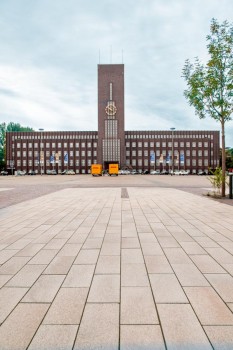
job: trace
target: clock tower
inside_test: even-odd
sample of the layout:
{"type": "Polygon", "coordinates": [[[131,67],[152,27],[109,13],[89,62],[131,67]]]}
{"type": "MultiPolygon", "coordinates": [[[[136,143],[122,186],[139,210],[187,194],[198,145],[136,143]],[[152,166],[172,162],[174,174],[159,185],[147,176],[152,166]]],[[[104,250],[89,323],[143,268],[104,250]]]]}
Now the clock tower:
{"type": "Polygon", "coordinates": [[[108,169],[108,164],[113,163],[118,163],[120,169],[125,163],[125,144],[124,121],[124,64],[108,64],[104,65],[100,64],[98,67],[98,143],[97,162],[103,165],[104,169],[108,169]]]}

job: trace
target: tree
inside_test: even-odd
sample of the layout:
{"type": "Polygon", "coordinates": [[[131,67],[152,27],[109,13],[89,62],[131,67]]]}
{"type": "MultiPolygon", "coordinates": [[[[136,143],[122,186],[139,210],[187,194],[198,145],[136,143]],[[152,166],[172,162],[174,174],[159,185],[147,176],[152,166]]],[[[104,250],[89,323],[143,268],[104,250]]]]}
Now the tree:
{"type": "Polygon", "coordinates": [[[11,122],[7,124],[5,123],[1,123],[0,126],[0,168],[6,167],[5,166],[5,155],[6,151],[5,147],[6,137],[6,132],[17,131],[27,132],[28,131],[34,131],[32,128],[28,127],[21,126],[19,123],[15,123],[11,122]]]}
{"type": "Polygon", "coordinates": [[[195,107],[195,112],[199,117],[201,119],[209,116],[217,121],[221,123],[222,147],[222,196],[225,197],[225,178],[226,166],[225,143],[225,122],[230,121],[233,110],[233,25],[230,25],[226,20],[221,24],[218,23],[216,19],[212,19],[210,29],[210,35],[206,36],[207,42],[207,46],[209,57],[208,61],[204,66],[197,57],[193,63],[186,59],[183,71],[183,76],[187,83],[188,88],[183,92],[190,105],[195,107]]]}

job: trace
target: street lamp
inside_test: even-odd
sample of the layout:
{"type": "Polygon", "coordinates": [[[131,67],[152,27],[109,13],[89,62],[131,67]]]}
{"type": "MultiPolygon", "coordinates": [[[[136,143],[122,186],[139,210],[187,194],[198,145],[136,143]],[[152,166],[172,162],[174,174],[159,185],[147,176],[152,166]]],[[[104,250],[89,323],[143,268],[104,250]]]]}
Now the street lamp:
{"type": "Polygon", "coordinates": [[[43,146],[42,141],[42,133],[44,130],[43,128],[39,128],[40,134],[40,142],[39,155],[40,169],[41,177],[42,175],[42,160],[44,163],[43,149],[42,144],[43,146]]]}
{"type": "Polygon", "coordinates": [[[172,131],[172,176],[174,172],[174,132],[175,128],[173,127],[169,129],[172,131]]]}

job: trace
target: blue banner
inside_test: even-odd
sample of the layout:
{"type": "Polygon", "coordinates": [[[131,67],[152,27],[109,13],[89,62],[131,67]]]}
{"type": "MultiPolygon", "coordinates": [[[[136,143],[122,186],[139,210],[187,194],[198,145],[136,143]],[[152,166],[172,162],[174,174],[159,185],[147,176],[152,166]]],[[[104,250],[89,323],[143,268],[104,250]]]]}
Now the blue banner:
{"type": "Polygon", "coordinates": [[[166,158],[166,163],[170,163],[170,155],[168,154],[166,158]]]}
{"type": "Polygon", "coordinates": [[[64,162],[67,163],[68,163],[68,156],[67,152],[64,156],[64,162]]]}
{"type": "Polygon", "coordinates": [[[183,163],[184,163],[184,154],[180,154],[180,162],[183,163]]]}
{"type": "Polygon", "coordinates": [[[50,163],[54,163],[55,161],[55,159],[53,155],[51,155],[50,158],[50,163]]]}
{"type": "Polygon", "coordinates": [[[150,161],[151,163],[155,163],[155,153],[151,153],[150,156],[150,161]]]}

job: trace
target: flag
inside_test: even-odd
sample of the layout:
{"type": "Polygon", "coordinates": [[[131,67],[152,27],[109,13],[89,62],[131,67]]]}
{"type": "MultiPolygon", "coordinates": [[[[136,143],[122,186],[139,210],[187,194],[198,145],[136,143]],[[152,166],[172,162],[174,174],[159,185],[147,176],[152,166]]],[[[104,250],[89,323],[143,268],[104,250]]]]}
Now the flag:
{"type": "Polygon", "coordinates": [[[180,154],[180,160],[181,164],[184,164],[184,154],[180,154]]]}
{"type": "Polygon", "coordinates": [[[53,155],[51,155],[50,158],[50,163],[54,163],[55,159],[53,155]]]}
{"type": "Polygon", "coordinates": [[[170,161],[170,154],[168,154],[166,158],[166,163],[168,163],[169,165],[170,161]]]}

